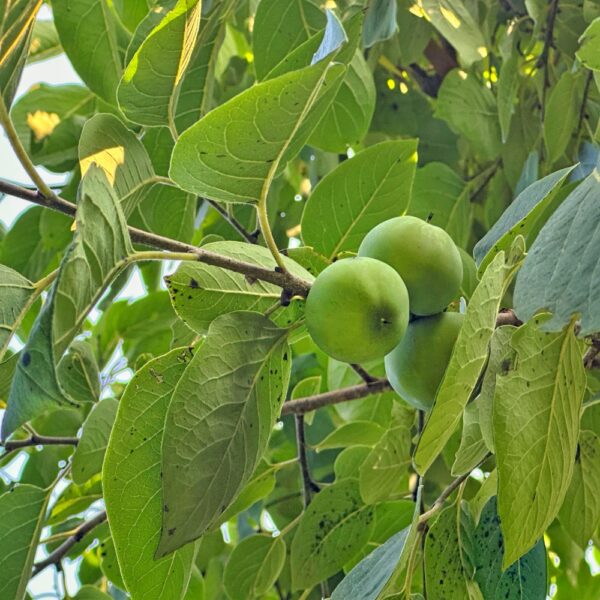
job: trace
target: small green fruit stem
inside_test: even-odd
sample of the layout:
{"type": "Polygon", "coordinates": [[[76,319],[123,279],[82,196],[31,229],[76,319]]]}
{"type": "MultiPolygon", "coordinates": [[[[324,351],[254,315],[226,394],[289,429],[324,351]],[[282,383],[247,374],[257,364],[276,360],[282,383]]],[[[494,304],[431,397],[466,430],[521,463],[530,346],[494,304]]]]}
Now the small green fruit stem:
{"type": "Polygon", "coordinates": [[[43,180],[37,171],[20,140],[18,136],[7,107],[1,95],[0,96],[0,121],[5,131],[11,145],[21,164],[41,194],[45,198],[53,198],[55,195],[51,189],[43,180]]]}

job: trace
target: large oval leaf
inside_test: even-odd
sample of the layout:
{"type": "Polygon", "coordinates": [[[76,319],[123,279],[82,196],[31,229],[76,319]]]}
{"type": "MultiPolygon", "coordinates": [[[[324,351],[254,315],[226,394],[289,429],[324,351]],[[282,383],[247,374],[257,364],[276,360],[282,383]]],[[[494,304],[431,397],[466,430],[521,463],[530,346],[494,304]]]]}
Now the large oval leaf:
{"type": "Polygon", "coordinates": [[[417,157],[417,142],[412,140],[401,140],[384,142],[370,147],[343,163],[323,178],[310,197],[305,208],[302,220],[302,236],[307,246],[313,247],[322,254],[330,258],[343,251],[357,251],[364,236],[376,225],[390,218],[403,214],[409,204],[417,157]]]}
{"type": "Polygon", "coordinates": [[[156,560],[154,556],[160,537],[162,516],[161,485],[161,443],[168,408],[175,388],[191,358],[189,350],[180,348],[149,362],[139,370],[129,384],[120,402],[117,417],[106,454],[103,473],[103,489],[110,526],[124,581],[133,599],[179,600],[183,596],[189,581],[194,553],[193,545],[187,546],[168,557],[156,560]]]}
{"type": "Polygon", "coordinates": [[[263,315],[249,312],[237,312],[220,316],[211,323],[207,338],[190,363],[175,390],[167,418],[163,443],[163,528],[157,556],[162,556],[199,537],[217,522],[221,514],[240,492],[251,477],[264,451],[287,390],[291,363],[286,330],[279,328],[263,315]]]}

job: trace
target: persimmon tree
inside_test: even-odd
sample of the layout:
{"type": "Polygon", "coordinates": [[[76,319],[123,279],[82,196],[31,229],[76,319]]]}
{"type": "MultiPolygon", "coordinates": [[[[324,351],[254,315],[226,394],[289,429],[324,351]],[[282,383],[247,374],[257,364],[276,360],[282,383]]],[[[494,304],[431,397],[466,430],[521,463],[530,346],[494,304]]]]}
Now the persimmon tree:
{"type": "Polygon", "coordinates": [[[599,598],[600,495],[600,181],[600,2],[549,0],[201,0],[52,0],[52,21],[37,18],[43,0],[1,0],[0,5],[0,124],[30,181],[0,180],[0,192],[32,204],[0,235],[0,401],[2,406],[0,504],[0,599],[26,599],[31,578],[67,573],[55,594],[81,600],[130,597],[134,600],[479,599],[599,598]],[[82,83],[36,86],[14,99],[25,65],[65,53],[82,83]],[[123,299],[120,293],[135,275],[144,289],[136,299],[123,299]],[[64,175],[64,184],[49,186],[40,167],[64,175]],[[404,222],[426,237],[404,238],[404,222]]]}

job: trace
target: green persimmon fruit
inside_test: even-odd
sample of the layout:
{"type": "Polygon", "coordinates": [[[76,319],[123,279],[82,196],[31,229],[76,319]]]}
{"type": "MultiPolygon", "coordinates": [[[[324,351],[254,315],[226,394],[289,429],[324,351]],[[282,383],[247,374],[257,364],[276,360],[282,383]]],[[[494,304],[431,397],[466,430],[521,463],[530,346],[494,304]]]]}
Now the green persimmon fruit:
{"type": "Polygon", "coordinates": [[[313,283],[306,302],[305,313],[307,328],[316,345],[328,355],[338,360],[351,363],[357,363],[383,357],[399,343],[407,328],[409,316],[409,301],[406,286],[396,271],[387,264],[371,258],[350,258],[337,261],[322,271],[313,283]]]}
{"type": "Polygon", "coordinates": [[[388,220],[374,227],[365,237],[359,248],[359,256],[375,258],[392,266],[401,276],[408,290],[410,301],[410,309],[413,314],[423,316],[439,313],[453,300],[458,296],[463,276],[463,267],[459,251],[452,239],[443,229],[411,216],[403,216],[388,220]]]}
{"type": "Polygon", "coordinates": [[[385,358],[385,366],[386,374],[394,390],[408,403],[421,410],[429,410],[434,402],[435,396],[449,362],[464,316],[459,313],[441,313],[436,315],[420,318],[410,323],[402,340],[385,358]]]}

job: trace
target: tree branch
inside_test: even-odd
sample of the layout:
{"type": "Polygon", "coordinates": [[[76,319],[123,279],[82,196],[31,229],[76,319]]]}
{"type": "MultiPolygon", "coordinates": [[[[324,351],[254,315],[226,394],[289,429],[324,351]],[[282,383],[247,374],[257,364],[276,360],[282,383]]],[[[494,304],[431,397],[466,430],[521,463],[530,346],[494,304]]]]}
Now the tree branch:
{"type": "MultiPolygon", "coordinates": [[[[306,297],[310,288],[310,282],[295,276],[287,271],[283,272],[278,269],[270,269],[205,250],[186,243],[161,236],[133,227],[127,227],[132,241],[168,251],[195,254],[198,261],[207,264],[243,274],[252,279],[257,279],[271,283],[284,289],[288,295],[306,297]]],[[[39,191],[28,190],[7,181],[0,179],[0,191],[28,201],[57,211],[72,217],[76,215],[76,205],[58,196],[48,197],[43,196],[39,191]]]]}
{"type": "Polygon", "coordinates": [[[107,517],[106,511],[101,511],[91,519],[83,523],[76,529],[74,534],[68,538],[55,550],[47,557],[34,565],[32,576],[35,576],[47,567],[54,564],[58,564],[61,560],[75,544],[82,540],[84,536],[96,527],[106,521],[107,517]]]}
{"type": "Polygon", "coordinates": [[[543,67],[544,71],[544,75],[542,92],[541,111],[542,124],[544,122],[545,116],[547,90],[550,86],[548,65],[550,49],[553,45],[553,35],[556,16],[558,9],[558,0],[551,0],[547,20],[546,30],[544,38],[544,44],[542,52],[537,62],[537,67],[539,68],[543,67]]]}
{"type": "MultiPolygon", "coordinates": [[[[425,529],[427,521],[440,511],[446,501],[451,495],[471,474],[472,470],[470,471],[462,475],[449,484],[435,501],[429,510],[425,512],[419,517],[418,526],[421,529],[425,529]]],[[[478,464],[475,468],[477,468],[492,455],[488,453],[478,464]]]]}
{"type": "Polygon", "coordinates": [[[2,444],[7,453],[16,450],[28,447],[43,445],[62,445],[66,446],[71,445],[76,446],[79,441],[77,437],[53,437],[36,434],[32,434],[29,438],[18,440],[10,440],[2,444]]]}
{"type": "Polygon", "coordinates": [[[391,390],[391,386],[386,379],[378,379],[370,384],[361,384],[327,392],[308,397],[288,401],[283,404],[281,415],[283,416],[293,414],[303,414],[322,407],[357,399],[363,398],[367,396],[385,391],[391,390]]]}
{"type": "Polygon", "coordinates": [[[250,232],[232,215],[227,212],[219,203],[207,198],[203,199],[216,211],[220,214],[222,218],[228,222],[248,243],[255,244],[257,243],[258,235],[259,231],[250,232]]]}
{"type": "Polygon", "coordinates": [[[307,453],[307,447],[305,438],[304,421],[304,414],[296,414],[295,419],[296,439],[297,443],[298,459],[303,487],[303,496],[304,508],[307,508],[311,501],[313,492],[318,492],[319,488],[312,479],[308,462],[307,453]]]}

